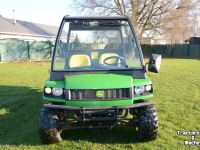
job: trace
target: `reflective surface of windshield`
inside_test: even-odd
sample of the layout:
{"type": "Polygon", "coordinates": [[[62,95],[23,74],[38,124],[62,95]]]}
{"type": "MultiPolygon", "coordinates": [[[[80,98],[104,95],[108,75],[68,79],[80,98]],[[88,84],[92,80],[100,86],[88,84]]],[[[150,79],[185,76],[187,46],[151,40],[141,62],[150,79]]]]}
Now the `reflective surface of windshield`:
{"type": "Polygon", "coordinates": [[[127,20],[95,20],[90,21],[79,20],[75,20],[71,21],[66,21],[62,30],[62,32],[58,41],[54,58],[53,70],[64,70],[68,71],[81,70],[113,70],[128,69],[141,68],[141,62],[138,47],[135,39],[132,33],[132,31],[127,20]]]}

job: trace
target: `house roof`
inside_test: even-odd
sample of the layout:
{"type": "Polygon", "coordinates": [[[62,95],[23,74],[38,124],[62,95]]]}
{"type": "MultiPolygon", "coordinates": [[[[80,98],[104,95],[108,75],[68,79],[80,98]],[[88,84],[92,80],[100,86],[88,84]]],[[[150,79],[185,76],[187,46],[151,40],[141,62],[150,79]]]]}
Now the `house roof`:
{"type": "Polygon", "coordinates": [[[26,21],[16,20],[16,24],[15,24],[13,19],[4,18],[0,16],[0,33],[4,33],[25,34],[31,35],[30,34],[34,35],[49,36],[56,36],[58,31],[58,27],[47,25],[36,23],[28,22],[26,21]]]}

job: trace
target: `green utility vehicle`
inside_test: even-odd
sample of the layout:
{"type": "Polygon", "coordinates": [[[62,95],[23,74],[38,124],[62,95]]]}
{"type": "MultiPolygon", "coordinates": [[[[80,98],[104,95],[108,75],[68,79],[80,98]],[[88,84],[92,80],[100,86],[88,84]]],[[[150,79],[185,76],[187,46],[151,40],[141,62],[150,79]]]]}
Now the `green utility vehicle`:
{"type": "Polygon", "coordinates": [[[154,106],[154,102],[150,102],[146,99],[153,97],[154,92],[151,80],[146,74],[147,70],[153,72],[158,73],[160,69],[161,55],[151,54],[148,63],[144,64],[143,56],[139,42],[130,20],[127,16],[93,17],[79,17],[65,16],[62,21],[55,44],[50,72],[50,76],[46,81],[44,85],[43,99],[48,102],[43,107],[40,115],[39,124],[39,135],[43,143],[56,143],[62,140],[62,130],[89,128],[106,128],[111,129],[114,127],[132,127],[137,138],[142,141],[150,141],[155,140],[158,134],[158,119],[154,106]]]}

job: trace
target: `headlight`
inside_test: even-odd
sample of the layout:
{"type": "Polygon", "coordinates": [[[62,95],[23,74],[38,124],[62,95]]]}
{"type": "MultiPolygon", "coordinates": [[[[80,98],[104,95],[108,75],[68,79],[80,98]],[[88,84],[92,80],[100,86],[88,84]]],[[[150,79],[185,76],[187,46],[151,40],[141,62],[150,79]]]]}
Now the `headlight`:
{"type": "Polygon", "coordinates": [[[54,96],[59,96],[63,94],[63,89],[61,88],[52,88],[52,92],[54,96]]]}
{"type": "Polygon", "coordinates": [[[135,90],[134,88],[136,94],[138,95],[142,95],[145,91],[145,86],[135,86],[135,90]]]}
{"type": "Polygon", "coordinates": [[[51,88],[47,87],[45,89],[45,93],[48,94],[52,93],[51,92],[51,88]]]}
{"type": "Polygon", "coordinates": [[[151,91],[152,87],[151,85],[146,85],[145,89],[147,92],[151,91]]]}

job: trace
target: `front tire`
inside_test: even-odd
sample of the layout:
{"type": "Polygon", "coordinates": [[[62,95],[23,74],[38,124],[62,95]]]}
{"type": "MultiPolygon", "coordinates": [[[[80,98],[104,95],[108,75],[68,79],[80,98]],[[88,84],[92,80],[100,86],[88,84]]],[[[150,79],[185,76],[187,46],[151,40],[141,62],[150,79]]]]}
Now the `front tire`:
{"type": "Polygon", "coordinates": [[[58,143],[58,142],[62,141],[61,135],[60,134],[58,130],[59,129],[58,125],[59,117],[58,119],[59,111],[55,110],[56,109],[43,108],[40,115],[39,124],[39,136],[42,142],[46,144],[58,143]]]}
{"type": "Polygon", "coordinates": [[[138,108],[138,112],[137,116],[138,120],[138,127],[137,125],[136,130],[137,138],[141,141],[152,141],[156,139],[158,134],[158,119],[155,107],[153,106],[148,106],[144,107],[138,108]]]}

